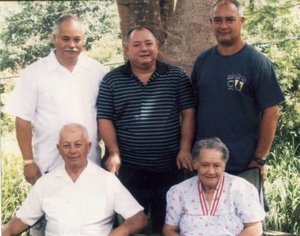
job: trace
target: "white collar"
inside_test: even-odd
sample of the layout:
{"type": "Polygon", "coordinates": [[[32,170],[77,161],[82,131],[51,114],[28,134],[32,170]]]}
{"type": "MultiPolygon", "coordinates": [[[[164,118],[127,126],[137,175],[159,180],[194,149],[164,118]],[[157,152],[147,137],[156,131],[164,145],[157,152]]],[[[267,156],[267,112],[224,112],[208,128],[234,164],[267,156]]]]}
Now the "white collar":
{"type": "MultiPolygon", "coordinates": [[[[59,68],[63,67],[59,62],[55,54],[55,50],[52,50],[48,56],[47,57],[48,61],[49,59],[49,63],[47,65],[47,70],[48,72],[59,69],[59,68]]],[[[84,60],[86,59],[86,56],[82,55],[82,53],[80,53],[79,57],[78,55],[78,60],[75,66],[73,71],[76,71],[75,68],[88,68],[90,66],[88,60],[84,60]]]]}
{"type": "MultiPolygon", "coordinates": [[[[82,175],[95,175],[97,172],[97,166],[89,161],[88,159],[87,161],[87,165],[78,178],[82,175]]],[[[67,176],[69,179],[70,177],[67,172],[65,168],[65,163],[64,163],[58,167],[55,171],[54,173],[54,177],[57,178],[65,176],[67,176]]]]}

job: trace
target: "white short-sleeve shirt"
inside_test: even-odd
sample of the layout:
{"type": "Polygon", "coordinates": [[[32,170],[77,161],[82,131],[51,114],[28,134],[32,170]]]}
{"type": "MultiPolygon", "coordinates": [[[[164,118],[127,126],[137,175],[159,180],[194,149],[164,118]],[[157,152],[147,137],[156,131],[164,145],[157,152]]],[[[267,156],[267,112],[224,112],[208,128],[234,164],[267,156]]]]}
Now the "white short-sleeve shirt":
{"type": "Polygon", "coordinates": [[[84,125],[87,129],[92,146],[91,150],[88,157],[94,163],[100,164],[100,152],[97,135],[98,133],[96,113],[96,102],[100,83],[107,71],[104,66],[95,60],[80,54],[77,63],[72,72],[69,71],[58,62],[53,50],[48,56],[30,65],[23,71],[21,76],[6,107],[7,112],[28,121],[33,121],[34,125],[34,158],[42,173],[43,174],[52,170],[63,163],[63,161],[58,152],[56,146],[58,142],[59,131],[63,125],[70,123],[78,123],[84,125]]]}
{"type": "Polygon", "coordinates": [[[106,236],[111,232],[115,213],[117,212],[126,219],[134,215],[143,209],[124,186],[120,182],[115,175],[88,161],[88,164],[75,183],[71,179],[65,170],[64,164],[53,171],[41,177],[31,189],[21,208],[17,211],[16,216],[23,222],[28,225],[33,225],[45,212],[45,217],[47,221],[46,232],[46,236],[53,236],[68,235],[72,236],[87,235],[97,235],[106,236]]]}
{"type": "Polygon", "coordinates": [[[261,221],[265,218],[265,213],[259,202],[258,193],[255,187],[247,181],[241,178],[225,173],[224,173],[216,188],[210,207],[209,207],[200,182],[198,176],[193,177],[179,184],[172,187],[167,194],[167,204],[166,223],[169,225],[178,226],[180,230],[180,235],[190,236],[191,235],[205,235],[232,236],[239,235],[244,228],[244,223],[252,223],[261,221]]]}

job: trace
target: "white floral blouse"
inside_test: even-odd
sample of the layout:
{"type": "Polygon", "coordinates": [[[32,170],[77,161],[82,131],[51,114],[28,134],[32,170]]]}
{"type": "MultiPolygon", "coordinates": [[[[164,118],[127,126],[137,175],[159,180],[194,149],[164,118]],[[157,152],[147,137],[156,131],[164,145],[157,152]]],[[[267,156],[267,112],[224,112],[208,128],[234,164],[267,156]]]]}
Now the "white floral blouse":
{"type": "Polygon", "coordinates": [[[241,178],[225,173],[224,172],[215,190],[210,209],[202,189],[198,176],[193,177],[179,184],[174,186],[168,191],[167,196],[166,224],[174,226],[179,226],[180,231],[180,235],[190,236],[229,235],[239,235],[244,228],[244,223],[251,223],[261,221],[265,218],[265,213],[259,202],[257,189],[249,182],[241,178]]]}

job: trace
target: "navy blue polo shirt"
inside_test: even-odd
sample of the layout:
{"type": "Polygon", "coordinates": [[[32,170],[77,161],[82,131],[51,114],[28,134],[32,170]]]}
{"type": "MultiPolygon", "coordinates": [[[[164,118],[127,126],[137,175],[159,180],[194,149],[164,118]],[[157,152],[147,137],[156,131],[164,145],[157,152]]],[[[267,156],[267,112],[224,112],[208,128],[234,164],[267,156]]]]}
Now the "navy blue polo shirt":
{"type": "Polygon", "coordinates": [[[131,166],[133,168],[146,169],[154,171],[165,171],[176,167],[176,159],[180,146],[180,119],[179,115],[180,111],[197,106],[195,96],[189,79],[184,70],[174,66],[157,61],[157,66],[156,70],[152,75],[146,85],[137,77],[133,73],[129,62],[108,73],[101,82],[97,104],[97,118],[111,120],[115,127],[117,135],[117,140],[123,165],[131,166]]]}

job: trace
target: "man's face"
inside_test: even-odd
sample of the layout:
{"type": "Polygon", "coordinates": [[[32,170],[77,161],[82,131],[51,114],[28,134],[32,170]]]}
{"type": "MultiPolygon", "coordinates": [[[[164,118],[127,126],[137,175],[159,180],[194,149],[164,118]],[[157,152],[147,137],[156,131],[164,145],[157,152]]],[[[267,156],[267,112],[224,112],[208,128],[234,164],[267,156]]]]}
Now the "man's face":
{"type": "Polygon", "coordinates": [[[79,169],[83,169],[86,167],[87,163],[87,156],[90,150],[91,146],[91,142],[87,142],[87,141],[84,136],[82,129],[78,128],[66,128],[61,134],[60,138],[59,143],[57,146],[60,154],[64,160],[65,162],[66,169],[75,169],[73,168],[79,169]]]}
{"type": "Polygon", "coordinates": [[[77,61],[78,56],[81,52],[83,48],[84,44],[84,35],[82,26],[80,22],[76,20],[72,19],[69,19],[62,22],[61,22],[58,35],[53,34],[53,44],[55,45],[56,49],[56,56],[58,60],[66,63],[70,61],[77,61]]]}
{"type": "Polygon", "coordinates": [[[139,68],[146,68],[144,67],[155,65],[158,54],[159,43],[158,43],[153,35],[150,31],[146,29],[141,29],[143,30],[134,30],[131,34],[128,44],[125,48],[125,50],[127,54],[131,64],[132,65],[139,68]]]}
{"type": "Polygon", "coordinates": [[[222,159],[223,154],[221,151],[214,149],[202,149],[200,152],[200,156],[198,162],[194,163],[194,168],[197,170],[199,178],[201,182],[203,187],[206,189],[215,189],[225,169],[226,164],[222,159]]]}
{"type": "Polygon", "coordinates": [[[240,17],[237,8],[233,3],[229,2],[222,1],[217,4],[214,9],[211,21],[213,31],[216,38],[219,44],[231,46],[239,40],[241,39],[241,31],[244,21],[244,17],[240,17]]]}

